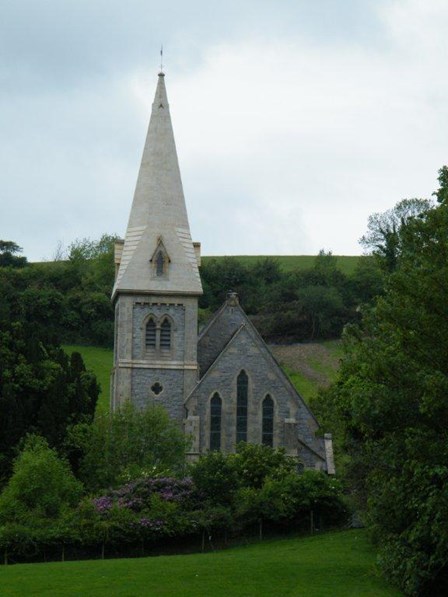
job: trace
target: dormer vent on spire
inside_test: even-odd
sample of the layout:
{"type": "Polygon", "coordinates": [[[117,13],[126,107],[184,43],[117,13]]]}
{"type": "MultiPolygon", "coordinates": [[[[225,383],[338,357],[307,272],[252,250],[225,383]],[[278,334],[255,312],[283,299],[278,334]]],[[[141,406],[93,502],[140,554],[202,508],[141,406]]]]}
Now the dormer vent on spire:
{"type": "Polygon", "coordinates": [[[152,271],[152,277],[158,277],[166,276],[169,274],[170,258],[161,237],[159,237],[156,248],[150,260],[152,271]]]}

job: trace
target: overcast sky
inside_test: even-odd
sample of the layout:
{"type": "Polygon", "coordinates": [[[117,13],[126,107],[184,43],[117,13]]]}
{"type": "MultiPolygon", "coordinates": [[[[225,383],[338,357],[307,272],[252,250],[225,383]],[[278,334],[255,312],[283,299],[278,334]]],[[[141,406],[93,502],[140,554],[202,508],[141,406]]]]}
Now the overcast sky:
{"type": "Polygon", "coordinates": [[[192,234],[205,255],[240,254],[314,254],[323,248],[337,254],[361,254],[358,238],[365,232],[368,215],[388,209],[402,198],[429,197],[437,187],[437,170],[448,161],[448,2],[444,0],[196,0],[185,1],[121,0],[1,0],[0,17],[0,238],[17,242],[30,260],[52,259],[60,242],[66,247],[77,238],[98,238],[103,233],[125,233],[159,68],[159,48],[163,41],[166,81],[192,234]]]}

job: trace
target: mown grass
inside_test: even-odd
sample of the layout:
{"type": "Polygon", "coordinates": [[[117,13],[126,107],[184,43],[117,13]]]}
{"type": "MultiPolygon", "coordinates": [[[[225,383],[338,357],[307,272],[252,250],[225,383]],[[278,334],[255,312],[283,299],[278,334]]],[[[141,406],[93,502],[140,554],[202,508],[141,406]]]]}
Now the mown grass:
{"type": "Polygon", "coordinates": [[[309,537],[275,540],[213,553],[154,557],[150,558],[65,562],[61,563],[27,564],[0,568],[0,592],[3,597],[40,596],[90,596],[207,597],[262,597],[266,596],[311,597],[393,597],[401,594],[387,585],[375,572],[375,554],[363,530],[352,530],[309,537]]]}
{"type": "MultiPolygon", "coordinates": [[[[268,257],[277,261],[278,261],[283,271],[291,271],[295,269],[307,269],[313,267],[316,256],[308,255],[266,256],[253,255],[249,256],[232,256],[232,258],[236,259],[245,265],[253,265],[258,261],[268,257]]],[[[366,257],[360,256],[335,256],[337,259],[337,265],[340,270],[347,275],[351,275],[355,270],[359,260],[366,257]]],[[[224,256],[203,256],[202,259],[204,263],[212,259],[220,260],[224,256]]]]}
{"type": "Polygon", "coordinates": [[[96,409],[96,413],[101,415],[109,411],[110,399],[110,377],[113,360],[113,351],[110,349],[90,346],[72,345],[64,345],[63,348],[69,354],[75,351],[81,354],[87,368],[93,371],[96,375],[101,386],[101,390],[96,409]]]}

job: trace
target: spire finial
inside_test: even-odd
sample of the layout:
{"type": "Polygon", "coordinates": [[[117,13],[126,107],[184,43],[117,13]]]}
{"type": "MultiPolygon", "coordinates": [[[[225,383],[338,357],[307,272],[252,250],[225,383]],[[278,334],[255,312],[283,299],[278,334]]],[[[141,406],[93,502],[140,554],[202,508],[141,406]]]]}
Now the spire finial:
{"type": "Polygon", "coordinates": [[[158,74],[164,74],[163,71],[163,44],[161,44],[160,55],[160,73],[158,74]]]}

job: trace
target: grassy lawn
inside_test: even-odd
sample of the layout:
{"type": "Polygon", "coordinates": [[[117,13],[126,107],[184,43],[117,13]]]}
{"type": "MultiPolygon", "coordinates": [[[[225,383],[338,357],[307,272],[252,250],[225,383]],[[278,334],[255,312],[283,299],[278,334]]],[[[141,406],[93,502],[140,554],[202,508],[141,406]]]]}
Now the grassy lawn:
{"type": "Polygon", "coordinates": [[[109,411],[110,389],[110,375],[112,367],[113,357],[113,351],[109,349],[90,346],[70,345],[64,345],[64,350],[69,354],[75,351],[81,353],[87,368],[93,370],[101,386],[101,392],[97,404],[96,413],[103,414],[109,411]]]}
{"type": "MultiPolygon", "coordinates": [[[[306,269],[310,268],[314,265],[315,255],[302,255],[298,256],[231,256],[246,265],[251,265],[255,263],[259,260],[268,257],[277,261],[278,261],[283,271],[290,271],[296,269],[306,269]]],[[[359,260],[363,256],[335,256],[337,259],[337,263],[340,270],[344,273],[348,275],[353,273],[359,260]]],[[[202,259],[204,263],[211,259],[222,259],[222,256],[203,256],[202,259]]]]}
{"type": "Polygon", "coordinates": [[[25,564],[0,568],[0,592],[2,597],[41,596],[112,596],[253,597],[257,596],[344,597],[373,597],[400,596],[398,592],[386,585],[375,573],[375,555],[363,531],[353,530],[310,537],[276,540],[212,553],[132,559],[76,561],[63,563],[25,564]]]}

